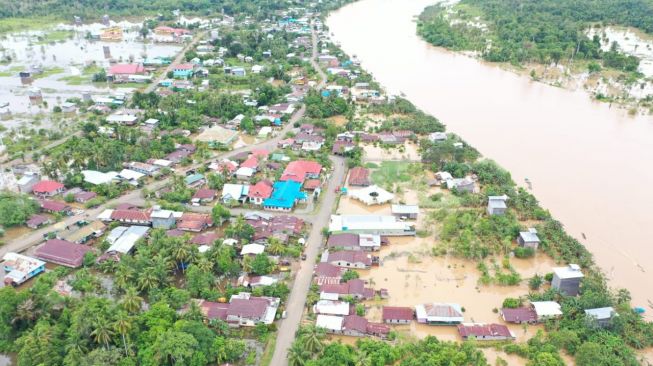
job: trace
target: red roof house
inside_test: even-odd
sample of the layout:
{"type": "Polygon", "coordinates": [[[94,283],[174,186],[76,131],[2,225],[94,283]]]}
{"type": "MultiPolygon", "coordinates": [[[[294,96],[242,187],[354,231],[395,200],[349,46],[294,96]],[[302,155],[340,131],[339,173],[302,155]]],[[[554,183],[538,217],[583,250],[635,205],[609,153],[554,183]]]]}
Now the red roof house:
{"type": "Polygon", "coordinates": [[[473,337],[478,340],[510,340],[515,339],[515,337],[507,326],[498,324],[461,324],[457,325],[460,336],[465,340],[473,337]]]}
{"type": "Polygon", "coordinates": [[[369,177],[370,173],[368,169],[361,167],[355,167],[350,170],[348,182],[350,186],[369,186],[371,183],[369,177]]]}
{"type": "Polygon", "coordinates": [[[117,64],[112,66],[111,66],[108,72],[108,75],[128,75],[143,74],[145,73],[145,69],[142,64],[117,64]]]}
{"type": "Polygon", "coordinates": [[[62,193],[64,190],[64,185],[58,182],[50,180],[44,180],[35,184],[32,188],[33,193],[38,196],[45,197],[50,197],[62,193]]]}
{"type": "Polygon", "coordinates": [[[217,195],[217,191],[212,189],[199,189],[193,196],[191,201],[194,203],[199,203],[210,202],[214,200],[217,195]]]}
{"type": "Polygon", "coordinates": [[[129,223],[139,225],[149,225],[151,221],[150,217],[151,211],[149,210],[144,211],[133,209],[124,210],[116,209],[111,212],[111,220],[125,223],[129,223]]]}
{"type": "Polygon", "coordinates": [[[73,243],[68,241],[56,239],[51,239],[35,250],[35,256],[40,259],[49,262],[72,268],[76,268],[82,265],[85,254],[93,250],[93,247],[73,243]]]}
{"type": "Polygon", "coordinates": [[[200,245],[206,245],[210,246],[221,236],[216,233],[212,232],[208,232],[210,233],[199,234],[192,238],[191,241],[192,244],[200,245]]]}
{"type": "Polygon", "coordinates": [[[285,181],[290,180],[298,182],[303,183],[306,178],[310,178],[314,179],[319,178],[322,168],[321,164],[313,161],[297,160],[289,163],[286,167],[279,181],[285,181]]]}
{"type": "Polygon", "coordinates": [[[65,203],[57,201],[47,200],[42,200],[41,203],[41,207],[43,211],[54,213],[60,213],[67,214],[71,212],[71,208],[65,203]]]}
{"type": "Polygon", "coordinates": [[[364,269],[369,268],[372,264],[372,258],[370,254],[363,251],[358,251],[345,250],[329,253],[327,261],[332,264],[338,266],[348,268],[357,268],[364,269]]]}
{"type": "Polygon", "coordinates": [[[195,213],[185,212],[181,217],[177,223],[177,229],[187,231],[199,232],[213,225],[213,221],[210,215],[206,214],[195,213]]]}
{"type": "Polygon", "coordinates": [[[504,321],[511,323],[519,323],[517,324],[526,323],[536,323],[538,319],[537,314],[533,308],[529,307],[523,307],[519,308],[505,308],[501,309],[501,314],[504,321]]]}
{"type": "Polygon", "coordinates": [[[383,306],[382,313],[382,318],[385,323],[400,324],[409,324],[413,320],[414,316],[414,312],[412,308],[408,307],[383,306]]]}
{"type": "Polygon", "coordinates": [[[370,288],[365,287],[366,284],[365,281],[358,279],[353,279],[343,283],[331,284],[327,283],[320,286],[320,291],[326,293],[338,294],[339,297],[352,296],[357,299],[363,299],[368,300],[374,298],[374,290],[370,288]]]}
{"type": "Polygon", "coordinates": [[[262,204],[264,200],[271,197],[273,189],[273,184],[267,180],[263,180],[250,187],[249,186],[248,197],[251,203],[258,204],[262,204]]]}
{"type": "Polygon", "coordinates": [[[252,156],[244,161],[240,166],[240,167],[244,167],[253,169],[257,169],[258,165],[258,159],[254,156],[252,156]]]}

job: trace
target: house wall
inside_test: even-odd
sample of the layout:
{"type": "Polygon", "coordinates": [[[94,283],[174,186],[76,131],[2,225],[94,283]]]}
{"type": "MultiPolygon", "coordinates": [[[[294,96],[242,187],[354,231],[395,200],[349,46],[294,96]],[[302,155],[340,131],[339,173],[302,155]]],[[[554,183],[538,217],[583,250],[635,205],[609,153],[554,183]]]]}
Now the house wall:
{"type": "Polygon", "coordinates": [[[167,219],[159,218],[152,218],[152,227],[155,228],[163,228],[168,229],[172,227],[175,223],[176,221],[174,217],[172,217],[167,219]]]}
{"type": "Polygon", "coordinates": [[[385,323],[392,324],[410,324],[411,322],[410,320],[398,319],[387,319],[386,318],[385,323]]]}
{"type": "Polygon", "coordinates": [[[559,290],[562,293],[569,296],[574,296],[578,295],[579,291],[580,282],[580,278],[560,279],[554,272],[554,276],[552,282],[552,287],[559,290]]]}
{"type": "Polygon", "coordinates": [[[520,237],[518,237],[517,241],[520,246],[528,248],[537,249],[539,245],[539,243],[537,242],[526,242],[520,237]]]}
{"type": "Polygon", "coordinates": [[[492,208],[488,207],[487,210],[488,214],[491,215],[504,215],[505,213],[505,209],[503,208],[492,208]]]}

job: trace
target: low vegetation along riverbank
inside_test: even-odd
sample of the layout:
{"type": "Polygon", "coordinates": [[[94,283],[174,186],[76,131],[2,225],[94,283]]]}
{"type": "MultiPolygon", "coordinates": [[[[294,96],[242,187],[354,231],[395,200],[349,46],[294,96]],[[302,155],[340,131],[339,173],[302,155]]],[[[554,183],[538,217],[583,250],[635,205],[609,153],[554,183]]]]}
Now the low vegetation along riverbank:
{"type": "Polygon", "coordinates": [[[515,71],[528,75],[533,79],[557,86],[572,88],[583,88],[598,100],[622,105],[630,109],[631,114],[653,112],[653,71],[650,66],[653,59],[651,36],[653,29],[653,5],[643,0],[637,0],[608,3],[597,3],[593,1],[493,1],[463,0],[454,4],[436,5],[426,8],[419,18],[418,33],[430,43],[456,51],[464,51],[490,62],[500,63],[515,71]]]}

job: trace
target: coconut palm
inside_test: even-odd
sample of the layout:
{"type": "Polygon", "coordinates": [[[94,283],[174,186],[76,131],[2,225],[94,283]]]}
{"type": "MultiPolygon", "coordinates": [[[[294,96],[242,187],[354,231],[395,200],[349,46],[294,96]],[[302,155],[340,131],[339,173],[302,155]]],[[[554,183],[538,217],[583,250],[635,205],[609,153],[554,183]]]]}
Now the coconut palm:
{"type": "Polygon", "coordinates": [[[268,252],[274,255],[281,255],[285,252],[286,248],[285,246],[279,239],[275,238],[269,238],[268,241],[268,247],[267,245],[268,252]]]}
{"type": "Polygon", "coordinates": [[[204,256],[203,256],[199,258],[199,259],[195,264],[201,271],[207,273],[211,273],[213,270],[213,264],[209,259],[204,256]]]}
{"type": "Polygon", "coordinates": [[[98,318],[95,322],[94,329],[91,333],[96,343],[100,344],[104,344],[106,349],[108,350],[110,341],[114,333],[112,329],[111,324],[104,318],[98,318]]]}
{"type": "Polygon", "coordinates": [[[189,246],[187,245],[180,245],[172,249],[172,256],[177,263],[178,263],[178,267],[182,269],[182,273],[183,272],[185,271],[184,266],[184,264],[188,264],[188,260],[191,255],[191,251],[189,246]]]}
{"type": "Polygon", "coordinates": [[[304,348],[309,352],[314,354],[322,350],[323,346],[323,340],[325,336],[325,329],[313,326],[307,326],[300,330],[302,341],[303,339],[304,348]]]}
{"type": "Polygon", "coordinates": [[[117,317],[113,324],[113,329],[118,332],[121,336],[126,356],[128,355],[127,340],[126,341],[127,335],[131,330],[133,325],[130,317],[124,312],[120,312],[117,317]]]}
{"type": "Polygon", "coordinates": [[[15,315],[12,319],[11,323],[14,325],[25,323],[30,324],[36,320],[41,315],[41,310],[37,308],[36,304],[32,298],[28,298],[17,306],[15,315]]]}
{"type": "Polygon", "coordinates": [[[364,352],[359,352],[355,357],[354,362],[354,366],[372,366],[372,362],[370,357],[364,352]]]}
{"type": "Polygon", "coordinates": [[[122,298],[122,308],[130,314],[133,314],[137,312],[141,309],[141,305],[143,300],[138,294],[137,290],[132,287],[126,289],[125,295],[122,298]]]}
{"type": "Polygon", "coordinates": [[[288,366],[302,366],[306,365],[306,361],[310,359],[310,355],[300,340],[296,340],[288,350],[288,366]]]}

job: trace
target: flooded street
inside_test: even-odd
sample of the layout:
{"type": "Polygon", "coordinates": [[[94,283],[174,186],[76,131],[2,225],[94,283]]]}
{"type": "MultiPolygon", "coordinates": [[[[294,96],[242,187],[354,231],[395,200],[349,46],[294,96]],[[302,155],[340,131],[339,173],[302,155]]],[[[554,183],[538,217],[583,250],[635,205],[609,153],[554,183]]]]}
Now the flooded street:
{"type": "MultiPolygon", "coordinates": [[[[533,193],[566,227],[569,233],[583,242],[595,256],[614,286],[626,287],[633,293],[633,306],[646,306],[649,318],[653,312],[649,305],[653,288],[650,278],[653,267],[649,236],[644,229],[653,225],[650,207],[653,203],[653,192],[649,188],[653,183],[653,116],[631,117],[625,110],[592,101],[585,92],[564,90],[536,82],[474,59],[430,46],[416,35],[414,17],[434,0],[362,0],[331,14],[327,23],[342,48],[351,55],[355,55],[390,93],[402,93],[420,108],[432,114],[488,157],[497,161],[512,173],[515,181],[522,184],[527,177],[533,184],[533,193]]],[[[415,296],[392,297],[407,304],[428,299],[429,289],[441,288],[452,293],[451,301],[460,301],[467,309],[466,317],[478,320],[493,320],[491,310],[508,294],[502,291],[526,291],[518,288],[498,288],[491,306],[484,305],[477,310],[473,301],[455,298],[456,286],[474,285],[474,278],[449,281],[437,280],[477,272],[444,266],[435,277],[419,278],[417,273],[388,276],[372,271],[370,275],[379,286],[413,287],[415,296]]],[[[382,269],[408,266],[406,257],[384,262],[382,269]]],[[[433,265],[450,265],[439,258],[435,258],[433,265]]],[[[386,249],[392,251],[399,250],[400,245],[386,249]]],[[[483,288],[482,293],[495,290],[483,288]]]]}

